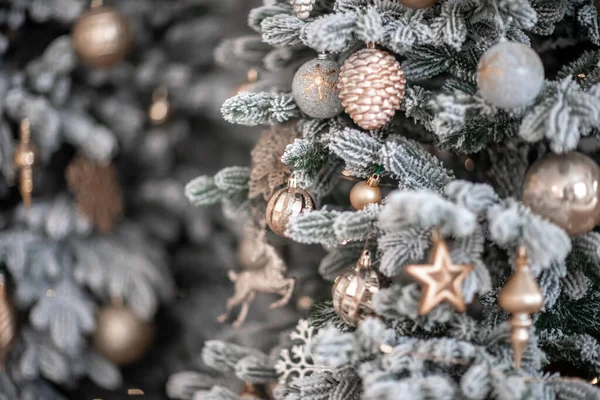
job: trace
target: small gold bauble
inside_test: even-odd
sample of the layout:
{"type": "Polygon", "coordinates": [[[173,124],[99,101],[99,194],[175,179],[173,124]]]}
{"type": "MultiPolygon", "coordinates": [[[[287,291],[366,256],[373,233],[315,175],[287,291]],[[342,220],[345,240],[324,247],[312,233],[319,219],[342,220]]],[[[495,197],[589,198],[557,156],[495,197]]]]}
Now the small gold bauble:
{"type": "Polygon", "coordinates": [[[118,365],[126,365],[139,361],[153,342],[155,328],[152,323],[142,320],[128,308],[114,305],[109,305],[100,310],[97,320],[97,325],[93,340],[95,350],[109,360],[118,365]]]}
{"type": "Polygon", "coordinates": [[[522,191],[522,200],[535,213],[548,219],[565,230],[569,235],[578,235],[590,231],[600,220],[600,167],[590,158],[580,153],[571,152],[564,154],[552,154],[535,163],[529,170],[523,182],[522,191]]]}
{"type": "Polygon", "coordinates": [[[357,210],[361,210],[370,204],[381,204],[382,196],[381,190],[378,184],[379,179],[375,177],[371,177],[366,181],[362,181],[355,184],[350,193],[350,201],[353,207],[357,210]]]}
{"type": "Polygon", "coordinates": [[[433,6],[436,2],[438,0],[400,0],[400,3],[409,8],[415,9],[419,9],[426,8],[433,6]]]}
{"type": "Polygon", "coordinates": [[[303,212],[312,211],[315,207],[314,202],[309,194],[304,190],[296,187],[295,179],[292,177],[287,188],[281,189],[272,196],[268,203],[266,211],[266,222],[273,232],[285,238],[285,232],[290,219],[298,215],[303,212]]]}
{"type": "Polygon", "coordinates": [[[97,68],[109,68],[120,62],[127,54],[130,48],[132,40],[132,36],[128,22],[122,15],[112,8],[108,7],[94,7],[81,16],[76,23],[73,29],[72,36],[73,46],[78,56],[84,63],[97,68]]]}
{"type": "Polygon", "coordinates": [[[364,250],[357,264],[353,267],[348,269],[336,278],[332,289],[333,305],[338,315],[347,323],[352,326],[356,326],[358,322],[369,315],[373,314],[372,301],[372,297],[378,292],[382,285],[382,282],[377,274],[371,267],[371,256],[369,250],[364,250]]]}

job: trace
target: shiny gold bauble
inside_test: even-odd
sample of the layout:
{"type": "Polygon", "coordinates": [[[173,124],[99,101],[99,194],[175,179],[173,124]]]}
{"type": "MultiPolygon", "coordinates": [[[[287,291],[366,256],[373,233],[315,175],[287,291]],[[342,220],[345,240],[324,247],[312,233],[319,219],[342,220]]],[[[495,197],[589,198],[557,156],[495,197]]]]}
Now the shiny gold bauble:
{"type": "Polygon", "coordinates": [[[436,2],[438,0],[399,0],[401,4],[409,8],[415,9],[419,9],[426,8],[433,6],[436,2]]]}
{"type": "Polygon", "coordinates": [[[112,8],[108,7],[95,7],[83,14],[76,23],[73,29],[72,36],[73,46],[78,56],[84,63],[97,68],[109,68],[122,61],[127,54],[130,48],[132,40],[132,36],[128,22],[122,15],[112,8]]]}
{"type": "Polygon", "coordinates": [[[285,238],[285,232],[290,220],[301,213],[311,211],[315,208],[314,202],[309,194],[305,190],[292,186],[277,191],[271,198],[268,203],[266,211],[266,222],[273,232],[285,238]]]}
{"type": "Polygon", "coordinates": [[[371,267],[371,256],[369,251],[365,249],[356,265],[348,269],[336,278],[332,290],[333,306],[339,316],[348,324],[352,326],[357,326],[358,322],[369,315],[373,314],[372,301],[373,296],[381,289],[382,283],[378,275],[371,267]]]}
{"type": "Polygon", "coordinates": [[[522,200],[535,213],[548,219],[565,230],[569,235],[578,235],[590,231],[600,220],[600,167],[590,158],[580,153],[571,152],[562,155],[552,154],[535,163],[529,170],[524,180],[522,188],[522,200]]]}
{"type": "Polygon", "coordinates": [[[109,305],[100,310],[97,320],[97,325],[93,340],[95,350],[109,360],[118,365],[127,365],[135,362],[141,359],[153,342],[155,329],[152,323],[142,320],[128,308],[113,305],[109,305]]]}
{"type": "Polygon", "coordinates": [[[361,210],[370,204],[381,204],[382,196],[381,190],[376,179],[369,178],[369,180],[356,183],[350,193],[350,201],[353,207],[357,210],[361,210]]]}

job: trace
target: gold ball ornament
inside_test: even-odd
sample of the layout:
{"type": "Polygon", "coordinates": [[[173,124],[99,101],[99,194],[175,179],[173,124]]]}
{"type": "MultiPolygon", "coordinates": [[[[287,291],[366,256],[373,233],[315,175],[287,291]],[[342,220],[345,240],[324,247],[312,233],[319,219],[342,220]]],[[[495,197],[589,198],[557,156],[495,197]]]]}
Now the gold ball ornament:
{"type": "Polygon", "coordinates": [[[99,6],[93,7],[81,16],[76,23],[73,29],[72,36],[73,47],[82,62],[96,68],[109,68],[122,61],[127,54],[131,46],[132,40],[132,34],[127,20],[118,12],[114,8],[99,6]]]}
{"type": "Polygon", "coordinates": [[[155,329],[152,323],[142,320],[128,308],[115,305],[109,305],[100,310],[97,320],[97,325],[93,340],[95,350],[109,360],[118,365],[128,365],[140,360],[152,344],[154,337],[155,329]]]}
{"type": "Polygon", "coordinates": [[[294,217],[304,212],[311,212],[315,207],[314,202],[309,193],[302,189],[297,187],[296,181],[292,174],[287,188],[278,191],[272,196],[267,205],[266,214],[266,222],[273,232],[280,236],[285,237],[285,231],[290,220],[294,217]]]}
{"type": "Polygon", "coordinates": [[[349,115],[357,125],[366,130],[372,130],[380,128],[389,122],[399,108],[405,92],[406,79],[398,61],[388,52],[376,49],[370,44],[368,48],[360,50],[348,58],[341,68],[338,78],[338,87],[345,112],[349,115]]]}
{"type": "Polygon", "coordinates": [[[523,353],[528,344],[530,335],[529,331],[532,325],[532,320],[530,315],[540,311],[544,303],[543,295],[538,284],[533,277],[529,266],[527,262],[527,257],[524,248],[520,248],[516,262],[516,270],[500,292],[498,297],[499,305],[507,312],[513,314],[510,321],[511,329],[511,343],[513,348],[515,367],[520,368],[523,353]]]}
{"type": "Polygon", "coordinates": [[[4,368],[5,362],[13,346],[14,340],[17,334],[17,313],[13,303],[9,295],[5,280],[4,275],[0,274],[0,373],[4,368]]]}
{"type": "Polygon", "coordinates": [[[353,187],[350,193],[350,201],[353,207],[357,210],[361,210],[370,204],[380,204],[382,200],[382,194],[379,185],[380,176],[374,175],[367,180],[356,183],[353,187]]]}
{"type": "Polygon", "coordinates": [[[400,0],[400,3],[409,8],[415,9],[419,9],[426,8],[433,6],[436,2],[438,0],[400,0]]]}
{"type": "Polygon", "coordinates": [[[535,163],[529,170],[523,182],[522,191],[522,200],[535,213],[548,219],[565,230],[569,235],[579,235],[590,231],[600,220],[600,167],[590,158],[580,153],[574,152],[563,154],[552,154],[535,163]]]}
{"type": "Polygon", "coordinates": [[[355,327],[359,321],[374,313],[372,305],[372,297],[382,288],[382,282],[376,272],[372,267],[371,256],[370,251],[364,250],[357,263],[354,267],[350,268],[337,277],[334,283],[332,290],[333,306],[339,316],[348,324],[355,327]]]}

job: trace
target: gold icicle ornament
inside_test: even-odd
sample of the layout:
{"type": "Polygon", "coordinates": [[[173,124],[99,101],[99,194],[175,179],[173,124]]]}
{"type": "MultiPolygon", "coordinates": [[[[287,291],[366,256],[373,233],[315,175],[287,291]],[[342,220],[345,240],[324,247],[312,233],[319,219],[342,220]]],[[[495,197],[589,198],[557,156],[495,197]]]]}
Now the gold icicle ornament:
{"type": "Polygon", "coordinates": [[[33,189],[33,167],[38,163],[38,152],[36,147],[31,141],[30,123],[28,119],[23,119],[20,125],[20,141],[17,145],[13,154],[13,158],[15,169],[19,171],[19,187],[25,208],[29,208],[32,202],[31,198],[33,189]]]}
{"type": "Polygon", "coordinates": [[[522,356],[529,342],[532,320],[530,315],[540,311],[544,303],[543,295],[538,284],[532,276],[526,253],[525,248],[520,246],[516,260],[516,270],[501,291],[498,298],[500,306],[507,312],[512,314],[510,322],[512,329],[511,340],[514,356],[515,367],[520,369],[521,365],[522,356]]]}

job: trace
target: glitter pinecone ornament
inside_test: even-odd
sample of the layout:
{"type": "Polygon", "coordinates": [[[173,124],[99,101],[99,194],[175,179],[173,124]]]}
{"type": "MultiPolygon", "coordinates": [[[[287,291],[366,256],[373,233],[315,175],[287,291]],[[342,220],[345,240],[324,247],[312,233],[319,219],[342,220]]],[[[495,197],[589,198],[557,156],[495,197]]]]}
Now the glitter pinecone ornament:
{"type": "Polygon", "coordinates": [[[291,0],[292,5],[295,13],[298,18],[302,19],[306,19],[309,17],[315,3],[315,0],[291,0]]]}
{"type": "Polygon", "coordinates": [[[372,267],[371,254],[369,250],[364,250],[355,266],[346,270],[346,271],[336,278],[332,290],[333,306],[339,316],[349,325],[356,326],[358,322],[369,315],[373,314],[372,301],[373,296],[382,288],[382,282],[379,276],[372,267]]]}
{"type": "Polygon", "coordinates": [[[344,108],[357,125],[366,130],[372,130],[380,128],[388,122],[399,108],[405,92],[406,79],[399,63],[390,53],[376,49],[370,44],[368,48],[360,50],[348,58],[341,68],[338,80],[338,87],[344,108]]]}
{"type": "Polygon", "coordinates": [[[109,68],[120,62],[127,54],[130,48],[132,40],[132,34],[127,20],[118,12],[112,8],[102,6],[102,0],[93,0],[91,9],[82,15],[78,20],[73,28],[72,37],[73,46],[75,51],[79,57],[84,63],[96,68],[109,68]]]}

